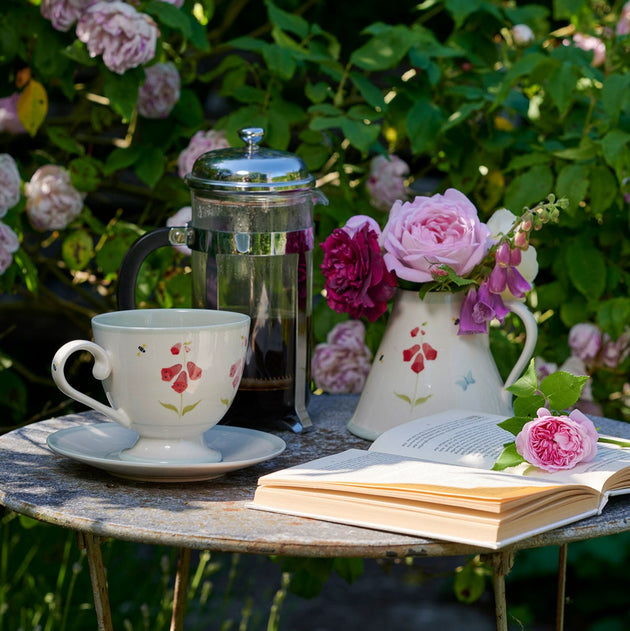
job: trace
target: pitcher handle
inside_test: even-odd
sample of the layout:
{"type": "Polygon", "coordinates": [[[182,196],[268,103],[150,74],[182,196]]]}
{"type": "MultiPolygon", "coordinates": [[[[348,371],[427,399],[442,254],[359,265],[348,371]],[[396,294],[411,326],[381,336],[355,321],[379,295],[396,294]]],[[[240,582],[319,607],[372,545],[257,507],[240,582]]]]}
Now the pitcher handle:
{"type": "Polygon", "coordinates": [[[525,328],[526,337],[523,349],[518,359],[506,380],[504,386],[506,388],[513,384],[518,379],[525,369],[533,355],[538,335],[538,328],[537,323],[533,315],[524,303],[516,301],[506,302],[506,306],[521,319],[525,328]]]}
{"type": "Polygon", "coordinates": [[[136,305],[135,293],[138,274],[142,264],[148,255],[156,249],[167,246],[188,244],[190,230],[186,226],[180,227],[162,227],[147,233],[134,242],[123,258],[119,272],[119,277],[117,294],[118,308],[122,310],[135,309],[136,305]]]}

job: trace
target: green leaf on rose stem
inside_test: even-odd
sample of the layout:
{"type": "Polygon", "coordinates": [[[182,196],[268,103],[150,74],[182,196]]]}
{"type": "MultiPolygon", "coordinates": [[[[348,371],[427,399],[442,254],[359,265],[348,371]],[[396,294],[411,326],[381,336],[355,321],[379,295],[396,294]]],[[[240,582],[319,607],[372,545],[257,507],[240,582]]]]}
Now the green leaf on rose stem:
{"type": "Polygon", "coordinates": [[[567,270],[572,283],[584,297],[590,300],[598,300],[603,294],[606,288],[606,281],[607,265],[603,254],[587,235],[575,239],[568,247],[566,251],[566,260],[567,270]]]}
{"type": "Polygon", "coordinates": [[[446,273],[446,277],[440,277],[439,283],[446,282],[452,282],[459,287],[464,287],[469,285],[473,285],[477,282],[475,280],[468,278],[464,278],[458,275],[450,266],[444,264],[437,267],[439,269],[446,273]]]}
{"type": "Polygon", "coordinates": [[[550,408],[557,410],[563,410],[575,404],[579,399],[583,389],[590,377],[581,375],[577,376],[565,371],[558,371],[549,375],[542,380],[540,388],[549,403],[550,408]]]}
{"type": "Polygon", "coordinates": [[[139,179],[152,189],[158,183],[164,172],[165,168],[165,157],[162,151],[155,147],[147,147],[142,150],[141,154],[134,167],[134,170],[139,179]]]}
{"type": "Polygon", "coordinates": [[[414,407],[423,403],[433,396],[432,394],[422,397],[416,398],[413,404],[414,407]]]}
{"type": "Polygon", "coordinates": [[[493,466],[491,470],[499,471],[522,464],[525,460],[516,450],[515,443],[510,443],[505,446],[503,451],[493,466]]]}
{"type": "Polygon", "coordinates": [[[533,418],[537,415],[537,410],[546,406],[546,401],[544,395],[535,395],[527,397],[518,397],[514,402],[513,407],[515,416],[533,418]]]}
{"type": "Polygon", "coordinates": [[[101,163],[94,159],[88,156],[84,156],[73,160],[68,164],[68,169],[72,183],[78,190],[90,192],[95,191],[101,183],[101,163]]]}
{"type": "Polygon", "coordinates": [[[624,297],[617,297],[602,302],[597,311],[596,321],[600,328],[611,336],[612,340],[617,340],[624,331],[630,319],[630,298],[624,297]]]}
{"type": "Polygon", "coordinates": [[[47,127],[46,132],[51,142],[61,149],[72,154],[85,155],[85,149],[72,135],[69,129],[59,126],[50,126],[52,127],[47,127]]]}
{"type": "Polygon", "coordinates": [[[109,99],[111,108],[122,117],[125,122],[130,120],[137,102],[138,94],[138,90],[144,81],[145,77],[144,71],[140,68],[135,68],[126,71],[122,76],[105,69],[101,70],[104,79],[103,88],[104,96],[109,99]]]}
{"type": "Polygon", "coordinates": [[[535,368],[535,360],[533,357],[529,363],[528,367],[521,377],[512,384],[506,388],[511,393],[519,397],[530,397],[536,393],[538,388],[538,380],[535,368]]]}
{"type": "Polygon", "coordinates": [[[394,392],[395,396],[408,403],[411,404],[411,400],[409,396],[402,394],[401,394],[394,392]]]}
{"type": "Polygon", "coordinates": [[[190,39],[192,36],[191,24],[185,13],[170,3],[153,0],[155,1],[149,3],[144,7],[144,11],[154,17],[162,24],[182,33],[186,39],[190,39]]]}
{"type": "Polygon", "coordinates": [[[21,248],[13,254],[14,261],[18,266],[27,288],[32,294],[37,295],[38,293],[38,274],[37,269],[29,255],[21,248]]]}
{"type": "Polygon", "coordinates": [[[531,416],[514,416],[505,420],[498,424],[498,426],[513,434],[515,436],[519,434],[526,423],[533,419],[531,416]]]}

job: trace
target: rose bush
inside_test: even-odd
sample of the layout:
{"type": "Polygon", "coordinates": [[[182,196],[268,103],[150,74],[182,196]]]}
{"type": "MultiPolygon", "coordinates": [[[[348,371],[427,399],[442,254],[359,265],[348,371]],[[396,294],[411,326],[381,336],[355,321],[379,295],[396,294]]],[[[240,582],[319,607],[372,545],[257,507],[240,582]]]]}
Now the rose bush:
{"type": "MultiPolygon", "coordinates": [[[[316,210],[317,242],[322,243],[353,216],[362,213],[385,225],[388,219],[378,207],[395,188],[404,186],[404,202],[456,188],[476,206],[483,224],[497,207],[521,211],[552,192],[571,201],[557,226],[531,233],[539,264],[535,287],[526,299],[541,321],[537,355],[559,366],[572,355],[567,336],[573,325],[591,321],[610,342],[610,359],[590,365],[593,396],[610,416],[630,415],[626,402],[628,357],[614,351],[630,317],[627,200],[630,189],[628,74],[628,9],[626,3],[506,3],[493,0],[479,4],[436,1],[430,7],[409,2],[391,4],[377,19],[353,13],[354,30],[346,30],[347,10],[324,1],[302,6],[281,2],[254,3],[243,0],[245,11],[232,13],[226,3],[173,1],[5,0],[0,8],[0,26],[6,35],[0,42],[0,131],[4,152],[13,158],[20,174],[22,195],[1,219],[20,242],[4,249],[3,261],[11,260],[0,279],[6,299],[0,308],[1,323],[16,322],[1,340],[0,405],[14,424],[41,413],[42,405],[29,392],[43,389],[51,410],[60,402],[46,385],[45,368],[33,369],[33,360],[20,338],[21,313],[45,313],[88,333],[90,314],[114,308],[119,262],[133,240],[191,202],[183,179],[197,154],[181,154],[208,134],[219,135],[199,151],[238,144],[238,129],[252,124],[266,128],[265,145],[299,153],[331,203],[316,210]],[[34,231],[26,214],[27,186],[37,170],[48,165],[64,168],[83,201],[81,212],[63,228],[34,231]],[[151,77],[172,63],[179,74],[179,98],[175,79],[154,85],[151,77]],[[586,51],[578,34],[604,43],[586,51]]],[[[138,288],[138,304],[187,304],[189,288],[180,251],[159,251],[143,268],[138,288]]],[[[489,330],[500,371],[506,374],[520,348],[521,326],[515,320],[510,327],[489,330]]],[[[319,343],[343,317],[320,300],[316,302],[312,328],[319,343]]],[[[366,328],[366,342],[374,351],[386,319],[380,316],[366,328]]],[[[484,299],[479,303],[477,320],[493,309],[484,299]]],[[[324,290],[325,277],[315,274],[314,293],[324,290]]],[[[316,246],[314,266],[317,271],[326,253],[316,246]]]]}

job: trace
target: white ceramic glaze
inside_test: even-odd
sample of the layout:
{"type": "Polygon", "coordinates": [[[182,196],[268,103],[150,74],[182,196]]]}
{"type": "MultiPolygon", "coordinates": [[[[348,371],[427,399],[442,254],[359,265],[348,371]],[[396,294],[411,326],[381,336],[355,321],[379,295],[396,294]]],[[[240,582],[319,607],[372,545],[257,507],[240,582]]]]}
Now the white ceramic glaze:
{"type": "Polygon", "coordinates": [[[83,404],[105,414],[114,421],[140,435],[138,441],[120,456],[129,460],[218,461],[222,455],[207,446],[202,437],[203,433],[220,421],[233,401],[243,371],[250,321],[249,316],[238,313],[200,309],[147,309],[105,313],[92,318],[94,341],[76,340],[63,345],[55,354],[52,364],[52,377],[61,391],[83,404]],[[65,365],[69,357],[77,351],[87,351],[94,356],[93,376],[102,382],[110,407],[79,391],[69,384],[65,375],[65,365]]]}
{"type": "Polygon", "coordinates": [[[96,423],[56,431],[48,436],[47,444],[54,452],[77,461],[106,471],[119,477],[137,480],[159,482],[178,482],[208,480],[221,476],[229,472],[250,466],[277,456],[285,450],[286,444],[281,438],[261,431],[227,426],[217,426],[204,433],[204,440],[208,447],[222,453],[222,462],[159,462],[153,459],[129,461],[120,457],[136,440],[138,436],[131,430],[114,423],[96,423]]]}
{"type": "Polygon", "coordinates": [[[465,293],[433,293],[420,300],[416,291],[397,291],[392,312],[355,412],[347,427],[355,435],[372,441],[384,431],[412,419],[452,408],[462,408],[512,416],[511,394],[504,388],[515,381],[526,367],[533,353],[537,338],[537,323],[525,305],[519,302],[507,303],[510,308],[524,323],[526,334],[526,340],[521,354],[504,384],[491,354],[488,334],[458,335],[460,310],[465,293]]]}

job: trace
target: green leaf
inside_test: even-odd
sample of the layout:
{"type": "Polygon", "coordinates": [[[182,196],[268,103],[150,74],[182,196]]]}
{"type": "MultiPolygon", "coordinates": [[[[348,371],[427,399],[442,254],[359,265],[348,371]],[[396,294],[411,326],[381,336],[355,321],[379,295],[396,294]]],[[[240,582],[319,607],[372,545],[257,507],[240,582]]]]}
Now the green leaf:
{"type": "Polygon", "coordinates": [[[409,396],[402,394],[394,392],[394,395],[404,401],[410,404],[411,406],[411,399],[409,396]]]}
{"type": "Polygon", "coordinates": [[[292,53],[287,49],[276,44],[269,44],[263,48],[263,57],[270,71],[284,81],[289,81],[293,76],[297,67],[297,63],[292,53]]]}
{"type": "Polygon", "coordinates": [[[531,420],[532,420],[532,416],[514,416],[498,424],[498,426],[516,436],[521,432],[524,425],[531,420]]]}
{"type": "Polygon", "coordinates": [[[161,401],[158,401],[163,407],[167,409],[175,412],[179,415],[179,411],[177,407],[172,404],[168,403],[165,403],[161,401]]]}
{"type": "Polygon", "coordinates": [[[432,151],[435,147],[442,125],[446,118],[440,108],[432,103],[431,99],[423,97],[416,101],[409,111],[406,121],[407,130],[411,143],[413,152],[420,154],[426,152],[432,151]]]}
{"type": "Polygon", "coordinates": [[[525,460],[517,451],[514,443],[509,443],[505,448],[493,466],[491,470],[499,471],[522,464],[525,460]]]}
{"type": "Polygon", "coordinates": [[[51,142],[61,149],[72,154],[84,155],[85,151],[84,147],[72,137],[68,128],[57,126],[51,126],[46,129],[46,132],[51,142]]]}
{"type": "Polygon", "coordinates": [[[14,261],[20,270],[28,291],[35,295],[38,295],[38,271],[29,255],[21,248],[13,254],[14,261]]]}
{"type": "Polygon", "coordinates": [[[546,88],[552,100],[558,109],[561,116],[565,115],[574,100],[576,92],[575,90],[577,77],[572,65],[567,62],[563,63],[551,73],[546,88]]]}
{"type": "Polygon", "coordinates": [[[557,371],[544,378],[541,383],[541,390],[545,396],[551,409],[559,411],[565,410],[577,402],[584,386],[590,377],[581,375],[577,376],[565,371],[557,371]]]}
{"type": "Polygon", "coordinates": [[[613,169],[618,170],[620,165],[625,157],[626,146],[630,140],[630,134],[619,129],[613,129],[605,135],[601,142],[604,157],[606,161],[613,169]]]}
{"type": "Polygon", "coordinates": [[[515,395],[521,397],[532,396],[538,391],[538,380],[535,368],[535,359],[531,359],[526,370],[520,378],[516,380],[513,384],[506,388],[510,392],[515,395]]]}
{"type": "Polygon", "coordinates": [[[606,263],[602,253],[585,235],[575,239],[567,249],[566,254],[567,270],[572,283],[587,300],[598,300],[602,295],[606,287],[606,263]]]}
{"type": "Polygon", "coordinates": [[[73,185],[78,189],[82,191],[94,191],[98,189],[101,183],[101,169],[100,164],[94,159],[88,156],[84,156],[73,160],[68,164],[68,168],[73,185]]]}
{"type": "Polygon", "coordinates": [[[556,195],[560,198],[565,197],[569,199],[570,204],[567,210],[570,214],[574,214],[579,207],[579,203],[586,198],[589,186],[589,181],[591,170],[589,167],[577,164],[568,164],[561,169],[558,175],[555,190],[556,195]]]}
{"type": "Polygon", "coordinates": [[[611,170],[605,166],[601,165],[590,168],[590,198],[591,208],[594,213],[602,215],[610,208],[613,203],[618,192],[617,179],[611,170]]]}
{"type": "Polygon", "coordinates": [[[362,121],[357,121],[346,118],[342,118],[341,123],[341,128],[345,136],[351,144],[365,154],[367,153],[371,146],[376,140],[380,134],[381,126],[377,124],[366,124],[362,121]]]}
{"type": "Polygon", "coordinates": [[[190,21],[182,11],[173,5],[159,0],[155,0],[145,5],[143,10],[147,13],[155,17],[162,24],[182,33],[186,39],[192,38],[192,30],[190,21]]]}
{"type": "Polygon", "coordinates": [[[610,335],[613,340],[618,339],[622,334],[630,321],[630,298],[624,297],[617,297],[602,302],[597,312],[597,323],[602,330],[610,335]]]}
{"type": "Polygon", "coordinates": [[[3,415],[6,415],[6,408],[9,408],[11,416],[14,420],[20,420],[24,418],[27,412],[27,398],[28,394],[27,389],[22,379],[11,369],[0,369],[0,405],[5,408],[3,415]]]}
{"type": "Polygon", "coordinates": [[[533,167],[527,171],[515,177],[506,189],[505,205],[517,214],[525,207],[530,207],[546,197],[553,188],[553,175],[551,169],[546,166],[541,165],[533,167]]]}
{"type": "Polygon", "coordinates": [[[269,18],[271,23],[283,30],[298,35],[301,39],[305,39],[308,35],[309,31],[309,23],[301,16],[289,13],[279,8],[268,0],[266,2],[269,18]]]}
{"type": "Polygon", "coordinates": [[[431,394],[426,396],[417,398],[414,400],[413,404],[414,408],[416,406],[424,403],[434,395],[431,394]]]}
{"type": "Polygon", "coordinates": [[[118,229],[114,234],[110,235],[97,251],[95,258],[97,264],[105,275],[116,274],[120,267],[123,258],[131,246],[137,239],[141,233],[138,228],[133,229],[130,228],[126,229],[118,229]]]}
{"type": "Polygon", "coordinates": [[[136,161],[134,171],[141,181],[151,188],[155,186],[162,176],[165,168],[165,158],[161,150],[153,147],[145,147],[142,151],[138,160],[136,161]]]}
{"type": "Polygon", "coordinates": [[[363,559],[359,558],[348,558],[343,557],[333,559],[333,570],[348,583],[350,584],[363,575],[364,566],[363,559]]]}
{"type": "Polygon", "coordinates": [[[72,232],[64,239],[61,250],[63,259],[70,270],[83,270],[89,263],[94,255],[94,247],[93,240],[89,232],[83,228],[72,232]]]}
{"type": "Polygon", "coordinates": [[[326,100],[327,97],[332,94],[332,90],[328,84],[324,82],[319,82],[315,84],[308,82],[305,89],[305,93],[308,98],[314,103],[321,103],[326,100]]]}
{"type": "Polygon", "coordinates": [[[354,51],[351,56],[350,61],[361,69],[369,71],[378,71],[393,68],[399,64],[414,42],[415,38],[409,28],[403,25],[389,26],[379,25],[384,27],[364,45],[354,51]]]}
{"type": "Polygon", "coordinates": [[[105,175],[110,175],[115,172],[132,166],[138,159],[140,157],[141,149],[139,145],[132,145],[127,148],[114,148],[107,157],[104,168],[105,175]]]}
{"type": "Polygon", "coordinates": [[[486,582],[483,570],[478,565],[473,562],[468,562],[455,573],[453,588],[455,594],[458,601],[468,604],[473,603],[481,597],[485,590],[486,582]]]}
{"type": "MultiPolygon", "coordinates": [[[[119,75],[104,69],[102,70],[104,81],[103,91],[105,97],[109,99],[111,108],[117,113],[126,121],[130,120],[137,102],[138,92],[139,87],[144,81],[144,71],[140,69],[133,69],[129,70],[122,75],[119,75]]],[[[165,3],[158,3],[167,6],[172,6],[165,3]]]]}
{"type": "Polygon", "coordinates": [[[609,75],[604,81],[601,96],[602,107],[612,120],[613,124],[617,123],[619,116],[624,104],[630,85],[630,74],[616,72],[609,75]]]}
{"type": "Polygon", "coordinates": [[[532,418],[536,416],[538,409],[545,406],[545,399],[543,395],[534,395],[532,396],[516,398],[513,405],[515,416],[532,418]]]}
{"type": "Polygon", "coordinates": [[[184,407],[182,411],[182,416],[191,411],[195,409],[195,407],[202,401],[200,400],[196,402],[196,403],[185,406],[184,407]]]}
{"type": "Polygon", "coordinates": [[[382,90],[380,89],[374,84],[363,74],[356,72],[350,73],[350,78],[368,105],[381,111],[385,111],[387,108],[382,90]]]}

